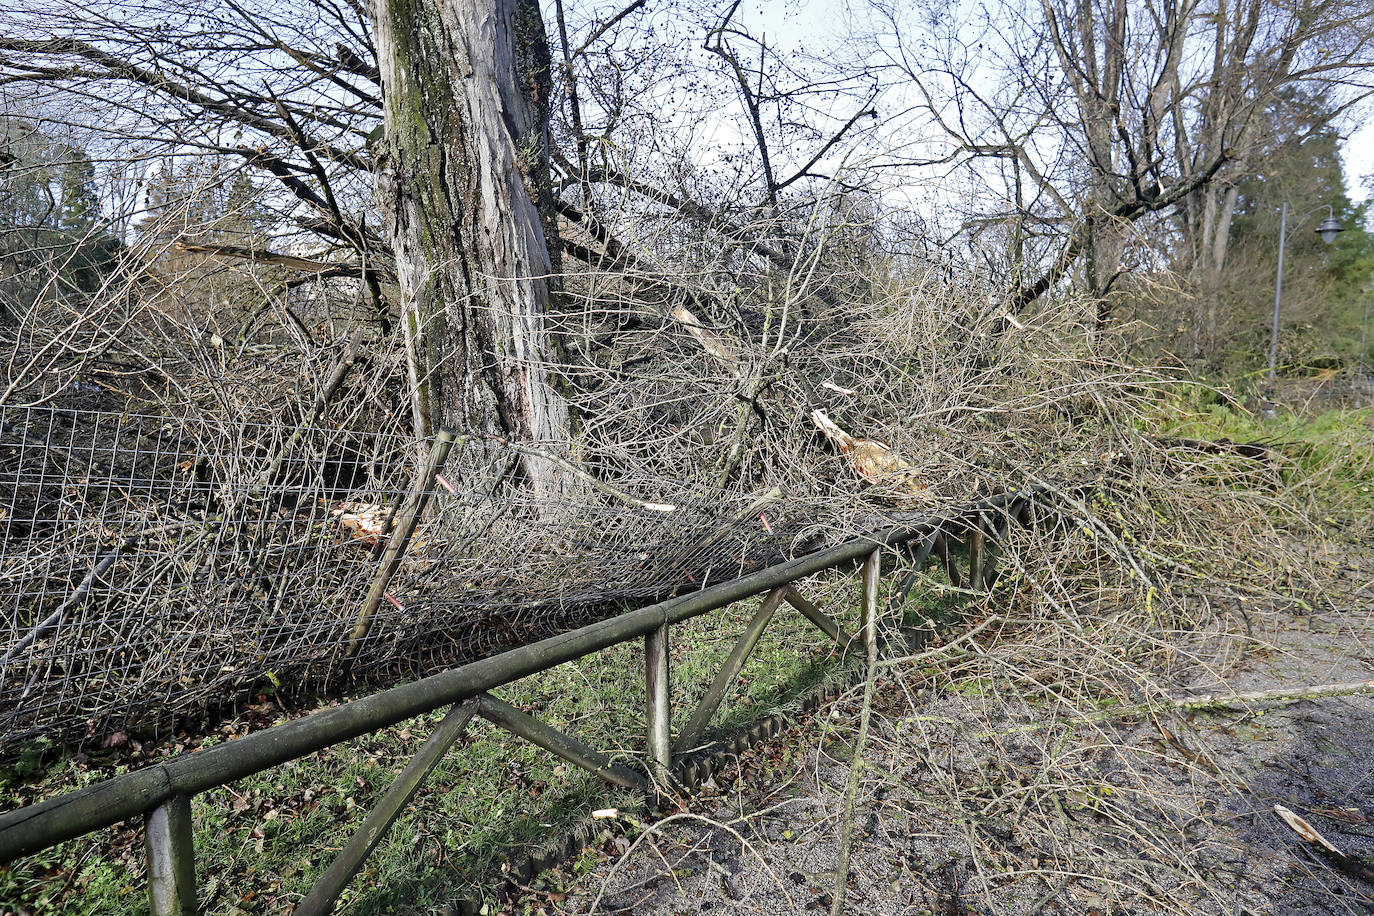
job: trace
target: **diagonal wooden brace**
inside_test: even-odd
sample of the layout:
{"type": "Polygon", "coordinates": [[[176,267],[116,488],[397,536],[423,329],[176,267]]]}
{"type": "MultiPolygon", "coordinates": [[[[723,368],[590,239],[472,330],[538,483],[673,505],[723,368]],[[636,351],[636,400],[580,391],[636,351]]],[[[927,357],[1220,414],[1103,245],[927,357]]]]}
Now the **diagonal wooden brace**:
{"type": "Polygon", "coordinates": [[[452,707],[435,730],[320,879],[316,883],[306,898],[294,911],[293,916],[325,916],[332,911],[339,895],[358,871],[431,772],[462,733],[478,708],[478,701],[473,699],[452,707]]]}
{"type": "Polygon", "coordinates": [[[853,643],[853,636],[848,633],[836,622],[803,596],[793,585],[786,585],[784,599],[836,643],[843,650],[853,643]]]}
{"type": "Polygon", "coordinates": [[[643,776],[623,766],[614,763],[606,756],[577,740],[543,723],[513,706],[488,694],[478,697],[478,714],[503,729],[557,755],[561,758],[582,768],[613,784],[633,789],[647,789],[647,782],[643,776]]]}
{"type": "Polygon", "coordinates": [[[673,753],[680,753],[696,746],[702,738],[713,715],[719,707],[729,687],[753,651],[776,610],[786,595],[789,586],[782,586],[774,589],[767,594],[699,703],[673,745],[673,753]]]}

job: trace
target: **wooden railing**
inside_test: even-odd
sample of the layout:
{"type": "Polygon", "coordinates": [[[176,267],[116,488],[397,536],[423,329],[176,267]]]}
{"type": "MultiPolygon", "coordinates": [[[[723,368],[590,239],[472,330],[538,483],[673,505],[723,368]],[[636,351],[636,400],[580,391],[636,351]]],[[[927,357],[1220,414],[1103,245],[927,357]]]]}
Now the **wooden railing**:
{"type": "MultiPolygon", "coordinates": [[[[882,550],[907,551],[917,571],[933,553],[956,585],[974,590],[989,588],[995,575],[989,547],[1001,541],[1010,524],[1034,524],[1048,492],[1036,489],[1002,495],[887,528],[696,592],[653,604],[196,752],[180,756],[0,816],[0,864],[140,815],[144,818],[148,890],[152,916],[184,916],[198,912],[190,800],[197,794],[448,705],[446,716],[295,911],[296,916],[326,914],[400,813],[475,715],[617,785],[649,791],[675,779],[674,760],[699,745],[717,708],[778,608],[788,603],[843,649],[877,640],[879,609],[876,597],[882,550]],[[489,691],[580,657],[638,638],[646,640],[646,765],[643,772],[617,764],[594,749],[490,695],[489,691]],[[672,625],[760,594],[766,596],[675,741],[670,733],[669,633],[672,625]],[[864,581],[860,632],[854,636],[800,594],[795,584],[815,573],[862,564],[864,581]],[[967,546],[967,575],[957,568],[951,544],[967,546]]],[[[913,573],[898,588],[898,608],[912,585],[913,573]]]]}

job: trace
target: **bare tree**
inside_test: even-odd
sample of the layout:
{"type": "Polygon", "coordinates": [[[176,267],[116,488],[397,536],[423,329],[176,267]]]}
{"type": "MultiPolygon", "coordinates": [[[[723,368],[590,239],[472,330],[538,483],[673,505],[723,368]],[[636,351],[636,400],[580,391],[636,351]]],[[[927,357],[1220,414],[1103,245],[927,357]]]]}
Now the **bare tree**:
{"type": "Polygon", "coordinates": [[[1044,0],[1033,13],[1011,4],[990,7],[942,30],[919,30],[894,7],[877,6],[885,25],[884,63],[914,88],[918,103],[945,135],[948,151],[922,160],[964,163],[985,181],[999,202],[965,224],[974,230],[996,223],[1014,226],[1018,275],[1005,297],[1009,312],[1021,312],[1083,264],[1082,284],[1098,301],[1098,325],[1109,319],[1112,287],[1124,268],[1128,225],[1152,213],[1171,213],[1181,206],[1189,216],[1188,244],[1216,250],[1226,222],[1225,181],[1248,168],[1258,113],[1283,87],[1306,81],[1337,85],[1356,76],[1370,58],[1374,19],[1367,5],[1343,0],[1309,0],[1281,9],[1262,2],[1044,0]]]}
{"type": "MultiPolygon", "coordinates": [[[[400,290],[415,427],[422,434],[444,421],[468,429],[498,432],[515,440],[561,446],[567,438],[568,407],[551,379],[546,315],[551,264],[541,216],[534,199],[547,196],[548,47],[537,5],[527,0],[421,0],[407,4],[376,3],[371,14],[385,102],[385,145],[378,171],[378,197],[388,217],[400,290]]],[[[524,467],[537,494],[554,495],[560,490],[552,464],[530,457],[524,467]]]]}

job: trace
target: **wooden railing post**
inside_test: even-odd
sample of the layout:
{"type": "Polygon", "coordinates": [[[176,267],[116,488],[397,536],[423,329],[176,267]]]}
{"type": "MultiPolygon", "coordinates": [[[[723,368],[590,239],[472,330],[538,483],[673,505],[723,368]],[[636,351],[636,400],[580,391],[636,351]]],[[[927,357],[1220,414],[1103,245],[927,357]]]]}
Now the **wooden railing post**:
{"type": "Polygon", "coordinates": [[[969,566],[969,589],[973,591],[982,591],[986,589],[986,585],[984,572],[986,549],[986,536],[984,515],[978,512],[968,534],[969,566]]]}
{"type": "Polygon", "coordinates": [[[881,551],[875,548],[867,557],[863,565],[861,607],[861,636],[864,645],[871,655],[878,639],[878,600],[879,580],[881,573],[881,551]]]}
{"type": "Polygon", "coordinates": [[[147,859],[147,884],[151,916],[193,916],[197,915],[196,880],[190,797],[178,794],[149,811],[145,819],[145,847],[147,859]]]}
{"type": "Polygon", "coordinates": [[[665,623],[645,636],[646,685],[647,705],[647,738],[649,766],[651,774],[658,783],[665,786],[671,770],[672,751],[671,746],[670,722],[669,641],[669,625],[665,623]]]}

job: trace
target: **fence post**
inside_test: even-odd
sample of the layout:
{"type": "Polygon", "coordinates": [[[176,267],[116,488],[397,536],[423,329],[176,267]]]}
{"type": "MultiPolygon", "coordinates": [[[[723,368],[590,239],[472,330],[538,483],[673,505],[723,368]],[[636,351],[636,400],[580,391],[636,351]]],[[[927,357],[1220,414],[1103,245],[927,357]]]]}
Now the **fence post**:
{"type": "Polygon", "coordinates": [[[878,598],[879,580],[881,573],[881,551],[875,548],[865,559],[862,575],[861,622],[861,635],[865,647],[869,650],[876,646],[878,619],[878,598]]]}
{"type": "Polygon", "coordinates": [[[645,636],[646,685],[647,705],[647,741],[650,772],[656,782],[665,785],[671,770],[670,699],[669,666],[669,625],[665,623],[645,636]]]}
{"type": "Polygon", "coordinates": [[[436,436],[419,488],[403,511],[390,538],[371,588],[350,635],[347,656],[351,658],[370,629],[373,617],[385,595],[386,589],[404,557],[405,550],[419,520],[422,516],[437,475],[442,468],[457,435],[448,429],[440,429],[436,436]]]}
{"type": "Polygon", "coordinates": [[[986,536],[984,515],[980,512],[976,514],[974,523],[968,534],[969,566],[969,589],[973,591],[986,591],[987,584],[985,580],[986,536]]]}
{"type": "Polygon", "coordinates": [[[190,797],[178,794],[148,812],[145,818],[145,848],[147,859],[147,883],[151,916],[193,916],[197,915],[196,881],[190,797]]]}

